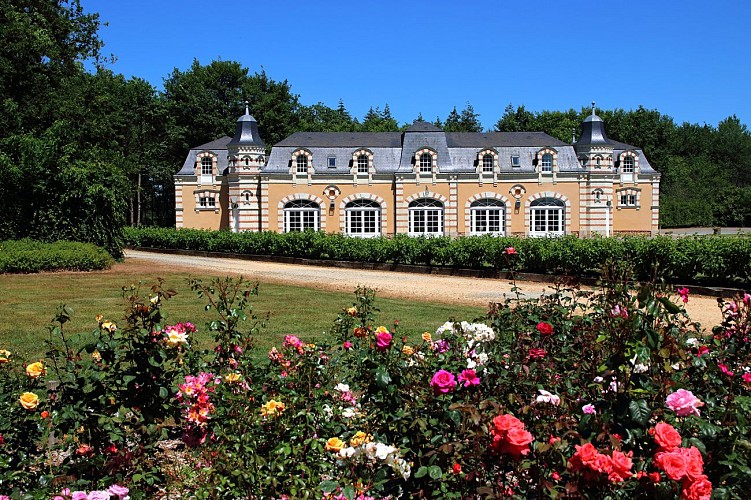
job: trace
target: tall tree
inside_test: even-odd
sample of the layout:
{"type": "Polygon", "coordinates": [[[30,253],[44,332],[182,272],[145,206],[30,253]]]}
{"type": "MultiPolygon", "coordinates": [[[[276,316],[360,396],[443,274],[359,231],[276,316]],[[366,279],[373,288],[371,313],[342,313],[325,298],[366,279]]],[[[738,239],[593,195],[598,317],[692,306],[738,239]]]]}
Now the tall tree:
{"type": "Polygon", "coordinates": [[[0,103],[0,108],[3,118],[0,122],[0,138],[11,134],[42,130],[52,124],[49,103],[65,79],[80,74],[82,61],[102,62],[100,51],[103,45],[98,36],[99,14],[84,12],[79,0],[0,0],[0,103]]]}
{"type": "Polygon", "coordinates": [[[529,131],[536,131],[535,120],[535,116],[524,108],[523,104],[515,109],[512,103],[507,105],[501,118],[495,123],[495,131],[506,132],[529,131]]]}
{"type": "Polygon", "coordinates": [[[483,128],[481,123],[479,120],[479,114],[475,112],[471,104],[467,103],[466,107],[462,111],[459,120],[461,131],[466,132],[482,132],[483,128]]]}

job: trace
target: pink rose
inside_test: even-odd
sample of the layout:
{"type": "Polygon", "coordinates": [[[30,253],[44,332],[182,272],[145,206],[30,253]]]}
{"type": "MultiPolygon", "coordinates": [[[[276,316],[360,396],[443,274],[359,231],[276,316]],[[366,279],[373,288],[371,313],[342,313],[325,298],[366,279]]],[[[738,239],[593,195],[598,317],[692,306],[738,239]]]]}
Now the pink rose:
{"type": "Polygon", "coordinates": [[[380,332],[376,333],[376,346],[379,351],[383,351],[387,350],[390,346],[392,341],[392,334],[386,331],[384,332],[380,332]]]}
{"type": "Polygon", "coordinates": [[[505,253],[508,255],[513,255],[517,254],[517,252],[515,248],[513,247],[508,247],[505,249],[505,253]]]}
{"type": "Polygon", "coordinates": [[[675,412],[677,416],[682,416],[682,417],[691,415],[700,416],[699,408],[705,404],[701,401],[689,391],[684,389],[680,389],[668,395],[666,402],[667,407],[675,412]]]}
{"type": "Polygon", "coordinates": [[[742,376],[742,380],[746,383],[747,383],[751,384],[751,372],[747,372],[742,376]]]}
{"type": "Polygon", "coordinates": [[[121,500],[128,495],[129,489],[123,486],[118,485],[114,484],[109,487],[107,491],[112,495],[116,496],[121,500]]]}
{"type": "Polygon", "coordinates": [[[480,379],[476,374],[475,370],[471,369],[465,369],[459,374],[458,378],[459,382],[464,384],[465,387],[469,387],[473,385],[480,385],[480,379]]]}
{"type": "Polygon", "coordinates": [[[453,391],[457,384],[455,376],[451,373],[445,370],[438,370],[431,379],[431,385],[435,394],[446,394],[453,391]]]}
{"type": "Polygon", "coordinates": [[[595,406],[591,404],[587,404],[582,407],[582,411],[583,413],[588,415],[595,414],[596,412],[595,406]]]}
{"type": "Polygon", "coordinates": [[[689,293],[689,289],[685,287],[684,287],[677,289],[677,292],[681,298],[684,303],[687,303],[689,299],[688,300],[689,293]]]}
{"type": "Polygon", "coordinates": [[[343,344],[343,347],[346,349],[351,349],[352,345],[353,344],[349,341],[345,341],[343,344]]]}
{"type": "Polygon", "coordinates": [[[724,364],[718,363],[718,367],[722,373],[730,377],[734,376],[734,372],[732,371],[724,364]]]}
{"type": "Polygon", "coordinates": [[[712,488],[712,483],[708,480],[707,476],[702,475],[702,476],[693,481],[684,480],[682,486],[682,498],[690,500],[708,500],[711,498],[712,488]]]}

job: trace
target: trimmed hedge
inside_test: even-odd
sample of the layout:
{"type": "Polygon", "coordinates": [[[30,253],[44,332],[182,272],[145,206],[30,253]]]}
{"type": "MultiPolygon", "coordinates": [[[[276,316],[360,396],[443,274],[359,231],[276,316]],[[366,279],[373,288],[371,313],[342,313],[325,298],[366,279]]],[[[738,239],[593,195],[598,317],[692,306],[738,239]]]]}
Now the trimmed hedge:
{"type": "Polygon", "coordinates": [[[110,268],[114,260],[106,250],[89,243],[62,241],[51,243],[45,243],[29,239],[11,240],[0,242],[0,273],[34,273],[44,271],[85,271],[98,270],[110,268]]]}
{"type": "Polygon", "coordinates": [[[125,228],[124,240],[127,246],[219,252],[332,260],[438,266],[476,269],[509,270],[509,261],[504,249],[513,246],[518,252],[513,259],[514,270],[522,272],[584,276],[599,276],[604,264],[612,260],[632,263],[637,279],[644,280],[651,278],[656,267],[663,279],[673,282],[688,284],[745,286],[751,283],[751,238],[747,236],[636,237],[584,238],[569,236],[558,238],[530,238],[485,236],[452,238],[448,237],[427,238],[397,235],[392,238],[363,239],[321,232],[296,232],[292,233],[252,232],[233,233],[222,231],[162,228],[125,228]]]}

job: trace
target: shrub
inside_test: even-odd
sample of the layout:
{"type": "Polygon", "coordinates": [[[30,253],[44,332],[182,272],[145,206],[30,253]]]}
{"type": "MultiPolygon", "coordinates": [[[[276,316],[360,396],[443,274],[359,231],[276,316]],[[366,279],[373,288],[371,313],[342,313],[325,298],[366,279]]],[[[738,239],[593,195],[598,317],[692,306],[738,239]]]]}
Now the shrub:
{"type": "Polygon", "coordinates": [[[113,259],[105,250],[92,244],[66,241],[60,241],[53,243],[46,243],[25,239],[14,241],[6,241],[0,242],[0,273],[33,273],[45,271],[86,271],[106,269],[112,266],[113,259]]]}

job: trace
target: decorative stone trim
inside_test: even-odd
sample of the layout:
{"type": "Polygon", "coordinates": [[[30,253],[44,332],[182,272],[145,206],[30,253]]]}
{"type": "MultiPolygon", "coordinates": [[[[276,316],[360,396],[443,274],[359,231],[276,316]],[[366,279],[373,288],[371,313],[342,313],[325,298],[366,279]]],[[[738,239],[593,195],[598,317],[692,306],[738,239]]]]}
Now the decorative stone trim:
{"type": "Polygon", "coordinates": [[[485,176],[492,176],[494,186],[497,186],[498,176],[500,171],[499,156],[498,152],[492,148],[486,148],[478,152],[477,157],[477,165],[478,183],[482,187],[485,176]],[[493,167],[492,172],[484,171],[484,157],[489,154],[493,159],[493,167]]]}
{"type": "Polygon", "coordinates": [[[511,217],[511,203],[510,199],[500,193],[490,192],[482,192],[474,195],[467,199],[465,203],[465,226],[467,235],[471,233],[471,205],[476,201],[484,199],[493,199],[501,201],[505,206],[505,225],[503,229],[505,235],[508,229],[511,225],[510,221],[511,217]]]}
{"type": "Polygon", "coordinates": [[[538,150],[536,156],[537,162],[536,169],[538,173],[551,173],[549,172],[542,172],[542,157],[547,154],[550,154],[552,157],[552,173],[558,173],[558,153],[556,149],[549,147],[538,150]]]}
{"type": "Polygon", "coordinates": [[[536,193],[527,198],[525,202],[525,212],[524,216],[525,220],[525,235],[528,230],[529,232],[530,222],[530,215],[531,203],[537,199],[546,198],[554,198],[564,202],[565,208],[565,234],[570,234],[572,214],[571,211],[571,202],[564,194],[553,192],[545,191],[536,193]]]}
{"type": "Polygon", "coordinates": [[[617,189],[615,195],[616,201],[616,206],[618,210],[625,209],[634,209],[639,210],[641,207],[641,189],[637,188],[629,187],[630,188],[617,189]],[[621,202],[621,197],[624,196],[633,195],[635,199],[635,205],[623,204],[621,202]]]}
{"type": "Polygon", "coordinates": [[[326,202],[321,198],[312,194],[302,193],[294,193],[281,199],[278,204],[278,228],[280,233],[284,233],[284,222],[283,211],[286,204],[292,201],[296,201],[300,200],[311,201],[320,206],[320,230],[322,231],[326,229],[326,202]]]}
{"type": "Polygon", "coordinates": [[[195,202],[195,212],[197,213],[203,211],[210,211],[218,213],[220,208],[219,203],[220,192],[217,190],[200,189],[193,191],[195,202]],[[213,206],[208,205],[204,207],[201,206],[200,203],[201,198],[204,198],[213,200],[213,206]]]}
{"type": "Polygon", "coordinates": [[[375,172],[374,165],[374,154],[368,148],[361,148],[353,152],[352,157],[352,165],[349,172],[353,175],[353,185],[358,186],[358,177],[366,176],[368,180],[368,185],[372,185],[372,177],[375,172]],[[368,160],[368,169],[367,173],[359,172],[359,156],[366,156],[368,160]]]}
{"type": "Polygon", "coordinates": [[[381,209],[380,220],[381,225],[380,230],[381,235],[386,234],[387,222],[387,202],[381,197],[371,193],[356,193],[343,198],[339,204],[339,222],[340,232],[345,235],[346,231],[346,206],[351,202],[361,200],[370,200],[379,204],[381,209]]]}
{"type": "Polygon", "coordinates": [[[313,165],[313,156],[312,152],[304,148],[299,148],[291,154],[290,174],[292,175],[292,180],[293,186],[297,186],[297,180],[298,176],[306,178],[307,184],[312,186],[312,176],[315,172],[315,169],[313,165]],[[297,170],[297,160],[299,156],[303,156],[307,157],[307,173],[299,173],[297,170]]]}
{"type": "Polygon", "coordinates": [[[414,155],[414,169],[416,185],[419,185],[421,176],[431,175],[432,184],[436,185],[436,175],[438,172],[438,155],[436,151],[429,147],[424,147],[416,151],[414,155]],[[429,154],[431,157],[431,172],[420,172],[420,159],[423,154],[429,154]]]}
{"type": "Polygon", "coordinates": [[[198,183],[200,186],[202,183],[202,167],[204,158],[210,158],[212,162],[212,170],[211,174],[212,180],[212,185],[217,175],[217,162],[218,162],[216,154],[211,151],[200,151],[196,156],[196,160],[194,166],[194,172],[197,177],[198,183]]]}
{"type": "Polygon", "coordinates": [[[444,209],[448,202],[447,198],[441,194],[432,192],[426,189],[424,192],[416,193],[406,198],[403,203],[404,207],[408,208],[410,203],[415,200],[425,198],[429,198],[434,199],[440,201],[444,204],[444,209]]]}

